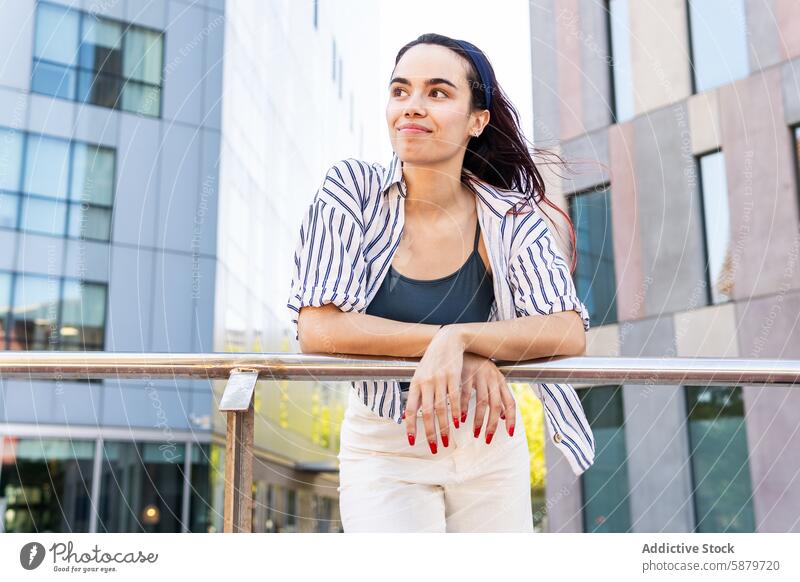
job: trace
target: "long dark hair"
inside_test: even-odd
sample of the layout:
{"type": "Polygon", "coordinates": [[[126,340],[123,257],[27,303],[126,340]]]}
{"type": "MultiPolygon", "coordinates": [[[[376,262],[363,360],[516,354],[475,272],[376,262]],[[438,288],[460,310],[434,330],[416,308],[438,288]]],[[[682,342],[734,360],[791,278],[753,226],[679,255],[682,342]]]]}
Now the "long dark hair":
{"type": "MultiPolygon", "coordinates": [[[[518,113],[498,83],[492,66],[486,58],[489,69],[492,99],[489,123],[478,137],[471,137],[468,142],[462,168],[468,170],[484,181],[498,188],[517,191],[526,195],[528,204],[535,204],[541,209],[541,202],[550,206],[566,218],[569,228],[572,259],[570,269],[573,273],[577,262],[574,226],[570,217],[546,196],[544,181],[533,159],[533,154],[549,158],[556,158],[557,162],[563,164],[563,159],[556,154],[531,145],[530,149],[520,126],[518,113]]],[[[443,46],[452,50],[464,58],[469,66],[467,78],[471,91],[471,111],[487,109],[482,81],[470,57],[452,38],[437,33],[426,33],[402,47],[396,55],[395,67],[407,50],[419,44],[431,44],[443,46]]],[[[464,185],[471,188],[467,174],[462,170],[461,180],[464,185]]]]}

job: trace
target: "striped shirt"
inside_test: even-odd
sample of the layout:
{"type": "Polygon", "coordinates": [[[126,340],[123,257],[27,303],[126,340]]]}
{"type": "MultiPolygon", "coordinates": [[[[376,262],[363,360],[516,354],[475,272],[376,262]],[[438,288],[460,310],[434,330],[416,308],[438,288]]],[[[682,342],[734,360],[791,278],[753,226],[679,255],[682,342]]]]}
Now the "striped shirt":
{"type": "MultiPolygon", "coordinates": [[[[334,303],[341,311],[363,313],[381,285],[400,241],[404,223],[404,201],[407,190],[400,159],[394,153],[387,166],[349,158],[337,162],[330,168],[303,218],[294,257],[294,266],[288,308],[297,341],[297,321],[301,307],[334,303]]],[[[580,314],[585,330],[589,331],[589,316],[585,305],[578,299],[568,266],[554,244],[549,228],[537,209],[531,209],[522,193],[492,186],[465,169],[477,193],[478,220],[485,240],[493,276],[494,301],[487,321],[505,320],[525,316],[574,310],[580,314]],[[508,213],[515,208],[520,214],[508,213]]],[[[579,475],[593,464],[595,445],[592,432],[577,394],[571,384],[535,384],[532,389],[542,403],[551,440],[566,458],[575,474],[579,475]]],[[[352,381],[352,386],[365,405],[378,416],[390,418],[400,425],[405,404],[401,398],[399,381],[368,381],[352,381]]]]}

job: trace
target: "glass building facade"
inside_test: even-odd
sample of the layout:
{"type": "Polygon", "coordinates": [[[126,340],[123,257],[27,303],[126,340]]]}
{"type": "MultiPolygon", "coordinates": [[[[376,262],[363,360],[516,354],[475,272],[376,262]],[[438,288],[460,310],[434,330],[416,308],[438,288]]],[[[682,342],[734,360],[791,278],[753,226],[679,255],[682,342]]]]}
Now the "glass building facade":
{"type": "MultiPolygon", "coordinates": [[[[209,443],[157,441],[128,441],[4,436],[0,444],[0,532],[124,532],[177,533],[182,531],[202,533],[222,531],[222,500],[224,496],[224,445],[209,443]],[[92,513],[92,506],[98,507],[96,518],[92,513]],[[191,460],[187,461],[186,450],[191,450],[191,460]],[[94,483],[95,475],[99,475],[99,483],[94,483]]],[[[287,484],[279,485],[257,478],[254,482],[253,531],[259,533],[306,532],[337,532],[341,530],[336,495],[325,495],[287,484]]]]}
{"type": "MultiPolygon", "coordinates": [[[[291,247],[306,199],[284,196],[289,186],[311,196],[318,185],[314,173],[350,152],[376,149],[377,138],[366,130],[366,95],[378,75],[347,76],[343,69],[377,71],[377,56],[361,47],[377,43],[377,33],[364,33],[356,46],[339,30],[324,3],[286,5],[275,18],[266,18],[261,3],[227,5],[224,0],[81,3],[41,0],[4,4],[0,10],[0,52],[9,58],[0,72],[0,332],[0,350],[27,350],[155,352],[293,351],[283,306],[287,284],[275,267],[291,247]],[[287,126],[275,112],[289,107],[312,113],[287,126]],[[229,35],[229,29],[277,40],[274,52],[249,42],[251,35],[229,35]],[[319,65],[300,75],[283,64],[300,59],[319,65]],[[330,38],[334,38],[333,80],[315,91],[314,79],[329,79],[330,38]],[[254,83],[252,64],[271,75],[266,87],[254,83]],[[279,41],[289,22],[307,24],[279,41]],[[307,148],[310,139],[322,147],[307,148]]],[[[152,380],[121,378],[67,381],[4,379],[0,384],[0,531],[202,532],[223,531],[225,417],[214,409],[224,383],[181,378],[152,380]]],[[[260,381],[254,398],[257,416],[254,531],[340,531],[334,459],[346,398],[329,383],[260,381]]],[[[366,9],[359,17],[371,23],[377,14],[366,9]]]]}

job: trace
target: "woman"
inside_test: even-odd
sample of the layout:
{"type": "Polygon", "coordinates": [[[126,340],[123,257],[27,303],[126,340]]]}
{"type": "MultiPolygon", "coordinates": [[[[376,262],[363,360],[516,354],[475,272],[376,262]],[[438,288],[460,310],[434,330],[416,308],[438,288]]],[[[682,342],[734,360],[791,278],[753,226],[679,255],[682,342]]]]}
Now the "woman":
{"type": "MultiPolygon", "coordinates": [[[[390,81],[386,117],[394,154],[387,167],[350,158],[332,165],[302,221],[288,308],[303,352],[422,357],[410,382],[354,381],[340,439],[340,508],[344,532],[532,531],[528,445],[516,400],[492,359],[518,361],[548,356],[583,354],[589,322],[587,310],[577,297],[567,265],[558,253],[546,224],[536,208],[537,197],[555,208],[544,196],[544,184],[519,129],[517,113],[501,91],[486,56],[470,43],[427,33],[400,49],[390,81]],[[421,422],[427,447],[417,442],[421,422]]],[[[594,439],[577,395],[569,384],[541,384],[533,388],[543,404],[549,433],[576,475],[586,470],[594,460],[594,439]]]]}

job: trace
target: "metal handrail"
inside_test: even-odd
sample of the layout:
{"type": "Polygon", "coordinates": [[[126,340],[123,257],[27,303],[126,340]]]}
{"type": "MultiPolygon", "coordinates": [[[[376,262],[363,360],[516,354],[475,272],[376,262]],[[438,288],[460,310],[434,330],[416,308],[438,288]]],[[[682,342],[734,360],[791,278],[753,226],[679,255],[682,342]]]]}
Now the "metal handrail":
{"type": "MultiPolygon", "coordinates": [[[[326,381],[379,380],[408,380],[413,377],[419,358],[273,353],[210,353],[202,354],[168,353],[76,352],[29,351],[25,352],[0,352],[0,379],[13,378],[60,380],[118,378],[182,378],[227,379],[227,384],[219,405],[219,411],[227,413],[225,470],[224,532],[248,532],[252,530],[252,475],[254,424],[253,393],[257,380],[322,380],[326,381]]],[[[743,384],[800,385],[800,360],[717,358],[650,358],[582,356],[578,357],[553,357],[521,362],[496,361],[498,368],[510,382],[568,382],[578,384],[649,384],[664,385],[687,384],[720,385],[743,384]]]]}
{"type": "MultiPolygon", "coordinates": [[[[77,352],[29,351],[25,352],[0,352],[0,376],[48,379],[131,378],[175,378],[228,379],[233,369],[244,368],[258,371],[260,379],[297,381],[305,380],[346,381],[360,379],[391,380],[410,380],[420,359],[364,356],[270,353],[210,353],[198,354],[176,353],[77,352]]],[[[729,385],[735,383],[771,384],[790,385],[800,383],[800,360],[719,358],[695,357],[691,358],[582,356],[545,358],[516,363],[497,360],[498,367],[508,380],[522,382],[629,383],[688,384],[729,385]]]]}

